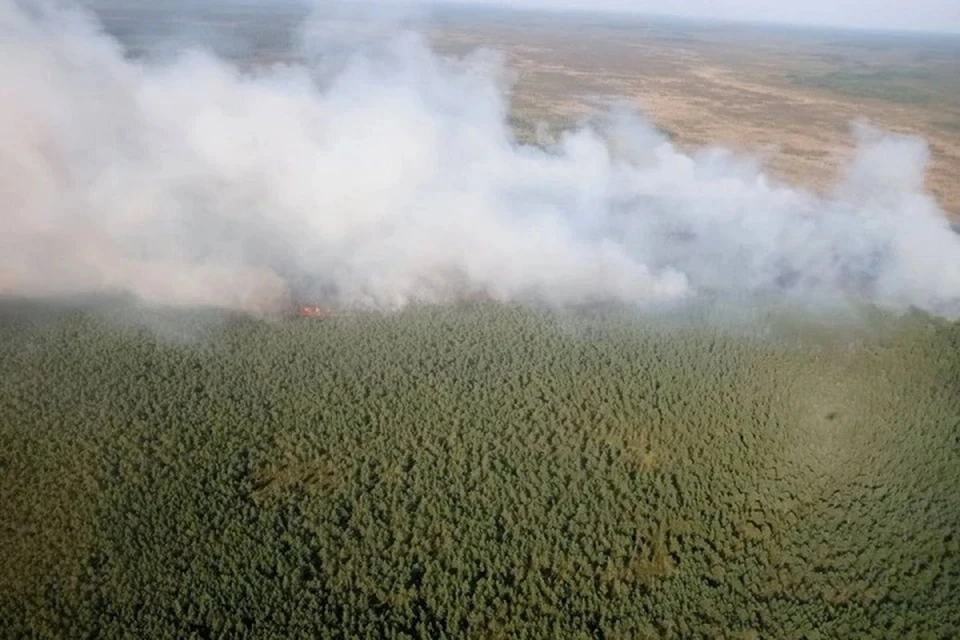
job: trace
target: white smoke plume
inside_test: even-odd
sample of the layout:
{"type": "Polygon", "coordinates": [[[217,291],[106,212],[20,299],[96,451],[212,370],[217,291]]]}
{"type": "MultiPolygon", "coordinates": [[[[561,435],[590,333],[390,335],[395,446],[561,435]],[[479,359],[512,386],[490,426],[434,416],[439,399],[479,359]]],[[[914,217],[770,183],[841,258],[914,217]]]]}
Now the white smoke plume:
{"type": "Polygon", "coordinates": [[[757,166],[718,148],[687,154],[677,149],[642,118],[625,110],[614,111],[600,126],[581,126],[549,150],[517,143],[507,123],[508,94],[503,66],[496,55],[480,51],[463,59],[439,58],[417,35],[397,35],[385,46],[347,56],[334,70],[291,65],[246,72],[207,53],[193,50],[163,61],[127,60],[120,45],[83,12],[24,1],[0,4],[0,293],[36,295],[118,291],[163,304],[206,304],[250,310],[275,309],[293,295],[334,303],[396,307],[414,300],[441,301],[472,292],[503,299],[574,303],[609,300],[645,303],[702,295],[792,296],[806,301],[852,294],[895,309],[913,306],[954,317],[960,313],[960,239],[923,185],[928,152],[922,139],[890,136],[857,124],[858,153],[829,198],[772,183],[757,166]]]}

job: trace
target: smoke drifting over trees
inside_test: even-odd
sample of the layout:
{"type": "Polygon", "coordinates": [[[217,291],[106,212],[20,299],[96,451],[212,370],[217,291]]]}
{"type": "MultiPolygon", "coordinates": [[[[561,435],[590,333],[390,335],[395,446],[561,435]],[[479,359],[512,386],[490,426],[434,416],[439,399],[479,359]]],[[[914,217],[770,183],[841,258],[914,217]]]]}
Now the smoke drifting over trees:
{"type": "Polygon", "coordinates": [[[928,153],[923,140],[886,134],[858,123],[856,156],[827,197],[772,183],[757,165],[718,148],[684,153],[635,112],[619,109],[597,124],[580,126],[547,149],[517,143],[507,123],[509,84],[498,56],[482,51],[459,60],[436,56],[420,36],[400,32],[384,46],[349,52],[349,39],[334,39],[341,64],[330,65],[315,23],[303,40],[317,66],[286,65],[246,72],[206,52],[193,50],[159,60],[130,60],[85,12],[29,1],[0,6],[0,86],[5,91],[0,104],[0,203],[4,215],[0,247],[0,292],[37,295],[118,291],[163,304],[209,304],[254,311],[274,308],[292,295],[322,297],[338,303],[396,307],[411,301],[443,301],[471,292],[502,299],[574,303],[609,300],[646,304],[701,295],[784,295],[812,303],[852,294],[895,309],[915,306],[954,318],[960,311],[960,239],[923,185],[928,153]]]}

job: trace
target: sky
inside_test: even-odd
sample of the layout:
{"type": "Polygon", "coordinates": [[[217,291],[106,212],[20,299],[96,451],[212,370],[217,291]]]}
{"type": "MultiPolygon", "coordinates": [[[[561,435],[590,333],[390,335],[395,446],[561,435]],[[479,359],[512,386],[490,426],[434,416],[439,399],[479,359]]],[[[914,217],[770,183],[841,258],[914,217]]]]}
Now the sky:
{"type": "MultiPolygon", "coordinates": [[[[673,0],[667,3],[660,0],[501,0],[497,2],[482,2],[520,8],[561,9],[584,9],[642,13],[739,21],[751,21],[840,27],[862,29],[882,29],[927,31],[960,33],[960,0],[806,0],[800,1],[774,0],[673,0]]],[[[481,4],[480,0],[446,0],[450,4],[481,4]]]]}

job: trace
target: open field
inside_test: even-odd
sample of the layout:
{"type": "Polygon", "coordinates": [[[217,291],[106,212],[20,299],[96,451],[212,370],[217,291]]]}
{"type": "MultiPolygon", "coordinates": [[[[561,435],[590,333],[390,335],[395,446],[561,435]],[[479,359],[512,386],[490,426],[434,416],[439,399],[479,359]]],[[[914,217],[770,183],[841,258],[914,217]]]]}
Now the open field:
{"type": "MultiPolygon", "coordinates": [[[[623,99],[644,111],[683,146],[721,145],[765,158],[775,176],[817,190],[828,189],[852,144],[848,124],[861,117],[889,130],[923,135],[932,149],[929,188],[952,217],[960,219],[960,37],[871,33],[724,24],[618,16],[530,13],[493,10],[436,9],[430,17],[412,22],[428,33],[439,51],[461,54],[480,46],[501,50],[516,76],[513,115],[531,137],[533,122],[545,121],[562,127],[615,99],[623,99]]],[[[167,37],[212,42],[220,52],[252,64],[265,64],[298,58],[293,42],[306,13],[293,7],[265,9],[240,1],[177,18],[159,9],[132,9],[121,4],[100,10],[109,29],[137,47],[158,45],[167,37]]]]}
{"type": "Polygon", "coordinates": [[[0,635],[7,637],[403,637],[828,638],[955,637],[960,633],[960,506],[957,502],[960,344],[959,326],[916,316],[898,319],[874,313],[866,324],[830,328],[773,313],[765,320],[724,331],[697,319],[673,325],[623,309],[559,313],[493,305],[413,309],[397,314],[263,322],[215,313],[150,311],[117,306],[66,309],[6,300],[0,308],[0,548],[0,635]]]}
{"type": "Polygon", "coordinates": [[[441,50],[461,52],[484,45],[506,52],[509,66],[516,70],[515,108],[519,119],[558,121],[575,119],[588,113],[606,98],[623,98],[640,108],[684,146],[723,145],[743,152],[761,154],[779,178],[815,189],[828,189],[852,143],[848,126],[851,120],[863,118],[891,131],[915,133],[927,139],[933,154],[928,186],[951,216],[960,217],[960,38],[853,33],[752,26],[701,24],[691,22],[596,16],[546,17],[540,14],[501,14],[487,12],[472,14],[451,13],[433,35],[441,50]]]}

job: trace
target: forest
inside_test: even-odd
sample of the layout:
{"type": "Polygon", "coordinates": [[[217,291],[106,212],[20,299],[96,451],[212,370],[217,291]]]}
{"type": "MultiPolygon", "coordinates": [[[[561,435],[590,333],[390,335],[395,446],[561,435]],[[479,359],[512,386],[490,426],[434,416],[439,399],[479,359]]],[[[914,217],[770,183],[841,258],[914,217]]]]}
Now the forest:
{"type": "Polygon", "coordinates": [[[353,313],[322,318],[256,319],[213,310],[142,309],[124,302],[70,305],[7,299],[0,308],[0,636],[52,638],[508,637],[525,638],[960,638],[960,325],[917,313],[897,315],[866,309],[842,325],[777,309],[726,324],[686,311],[683,320],[621,308],[556,310],[489,303],[412,307],[393,313],[353,313]]]}

